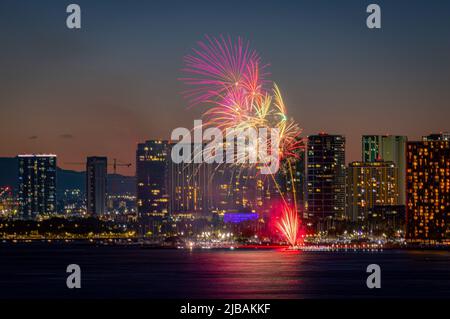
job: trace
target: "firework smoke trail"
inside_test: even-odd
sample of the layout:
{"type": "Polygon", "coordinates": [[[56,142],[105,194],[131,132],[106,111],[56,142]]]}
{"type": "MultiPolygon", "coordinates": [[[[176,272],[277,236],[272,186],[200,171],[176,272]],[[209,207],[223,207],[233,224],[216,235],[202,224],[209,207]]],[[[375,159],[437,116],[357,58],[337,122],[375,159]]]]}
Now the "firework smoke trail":
{"type": "MultiPolygon", "coordinates": [[[[271,176],[284,203],[283,213],[280,231],[284,234],[290,243],[296,242],[297,232],[293,232],[298,225],[297,207],[294,181],[291,164],[292,159],[298,158],[298,151],[303,148],[304,142],[300,137],[302,131],[298,124],[288,118],[285,104],[280,90],[277,85],[266,79],[268,75],[267,65],[262,64],[259,54],[240,38],[234,41],[229,37],[222,37],[217,38],[206,36],[204,42],[198,42],[198,48],[184,58],[185,66],[183,71],[187,76],[181,79],[190,88],[183,93],[190,106],[202,106],[207,108],[203,115],[203,127],[215,127],[221,129],[226,141],[229,134],[252,129],[257,131],[261,128],[270,129],[275,128],[279,131],[278,146],[278,155],[280,162],[283,158],[289,162],[288,171],[290,176],[294,199],[294,207],[290,208],[273,174],[271,176]]],[[[241,163],[249,162],[250,152],[239,155],[245,158],[238,158],[236,169],[241,169],[246,166],[241,163]]],[[[256,144],[266,143],[267,149],[271,149],[269,145],[272,141],[258,136],[256,144]]],[[[260,165],[267,166],[267,162],[260,158],[260,165]]],[[[206,154],[198,154],[194,156],[202,156],[206,154]]],[[[225,142],[222,148],[226,148],[225,142]]]]}

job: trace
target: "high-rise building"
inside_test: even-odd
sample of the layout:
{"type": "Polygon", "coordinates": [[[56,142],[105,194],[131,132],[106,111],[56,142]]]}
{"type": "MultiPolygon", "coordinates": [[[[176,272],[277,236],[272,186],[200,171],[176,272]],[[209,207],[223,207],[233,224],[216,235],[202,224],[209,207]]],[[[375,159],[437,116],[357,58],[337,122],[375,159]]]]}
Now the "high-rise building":
{"type": "Polygon", "coordinates": [[[308,217],[325,222],[329,219],[339,219],[344,218],[346,197],[345,194],[346,181],[345,174],[345,137],[341,135],[331,135],[324,133],[316,135],[312,135],[308,137],[307,153],[307,205],[308,217]]]}
{"type": "Polygon", "coordinates": [[[347,169],[347,217],[352,221],[365,221],[370,211],[376,206],[391,205],[397,205],[398,201],[397,168],[393,162],[376,161],[378,162],[354,162],[350,163],[347,169]]]}
{"type": "Polygon", "coordinates": [[[381,160],[381,153],[380,149],[382,146],[382,140],[383,136],[379,135],[363,135],[362,138],[362,161],[365,162],[374,162],[378,160],[381,160]]]}
{"type": "MultiPolygon", "coordinates": [[[[267,216],[270,210],[269,204],[271,196],[273,192],[272,188],[273,184],[271,180],[267,175],[259,174],[262,167],[258,164],[256,165],[248,163],[244,163],[237,165],[233,163],[212,163],[210,166],[210,174],[212,190],[210,193],[211,203],[211,211],[219,216],[223,216],[227,213],[233,214],[242,212],[246,213],[251,212],[256,213],[261,217],[267,216]]],[[[237,144],[234,147],[234,156],[236,161],[238,156],[237,151],[237,144]]],[[[224,146],[227,150],[230,145],[228,141],[224,141],[224,146]]]]}
{"type": "Polygon", "coordinates": [[[257,168],[252,165],[241,165],[239,168],[232,164],[215,164],[213,167],[212,186],[213,190],[212,197],[212,209],[220,214],[227,212],[233,212],[245,210],[257,210],[262,213],[268,194],[267,183],[264,178],[257,174],[257,168]]]}
{"type": "Polygon", "coordinates": [[[104,215],[107,211],[106,205],[107,189],[107,157],[88,157],[86,164],[86,179],[87,209],[87,213],[93,216],[99,216],[104,215]]]}
{"type": "Polygon", "coordinates": [[[32,219],[49,216],[56,213],[56,155],[18,155],[19,173],[19,200],[20,206],[19,213],[19,217],[23,219],[32,219]]]}
{"type": "Polygon", "coordinates": [[[368,216],[366,225],[368,231],[375,235],[381,235],[385,234],[389,238],[404,238],[405,230],[405,205],[379,205],[381,206],[376,205],[368,211],[368,216]]]}
{"type": "Polygon", "coordinates": [[[169,199],[169,194],[167,185],[168,165],[168,142],[161,140],[151,140],[138,144],[136,155],[136,168],[137,190],[137,206],[139,217],[158,216],[164,216],[168,213],[169,199]]]}
{"type": "Polygon", "coordinates": [[[398,178],[399,200],[399,205],[405,205],[406,201],[406,192],[405,188],[406,182],[406,146],[407,138],[406,136],[386,135],[364,135],[362,138],[362,158],[363,162],[375,162],[381,160],[394,163],[398,170],[398,178]]]}
{"type": "Polygon", "coordinates": [[[445,133],[441,133],[431,134],[427,136],[423,136],[422,139],[424,141],[450,141],[450,133],[448,132],[443,132],[445,133]]]}
{"type": "Polygon", "coordinates": [[[275,193],[271,196],[276,198],[280,190],[282,192],[283,196],[288,203],[293,204],[295,198],[297,206],[301,214],[305,214],[306,188],[306,149],[300,149],[297,153],[298,158],[296,158],[289,163],[287,160],[283,160],[280,164],[280,168],[276,176],[279,189],[272,187],[275,193]]]}
{"type": "Polygon", "coordinates": [[[450,210],[450,140],[443,135],[434,134],[423,138],[423,141],[407,142],[407,172],[406,181],[407,195],[406,216],[407,222],[406,233],[406,237],[410,242],[430,243],[434,243],[446,241],[450,241],[450,220],[449,216],[450,210]]]}
{"type": "Polygon", "coordinates": [[[12,187],[8,186],[0,186],[0,217],[13,217],[17,214],[19,205],[18,204],[17,196],[13,195],[12,187]]]}
{"type": "MultiPolygon", "coordinates": [[[[189,214],[198,216],[207,214],[211,207],[212,181],[212,164],[200,163],[194,163],[192,155],[191,163],[176,163],[169,160],[168,167],[168,180],[170,204],[169,208],[170,214],[189,214]]],[[[189,146],[194,150],[194,143],[189,146]]],[[[171,150],[174,144],[169,146],[171,150]]]]}

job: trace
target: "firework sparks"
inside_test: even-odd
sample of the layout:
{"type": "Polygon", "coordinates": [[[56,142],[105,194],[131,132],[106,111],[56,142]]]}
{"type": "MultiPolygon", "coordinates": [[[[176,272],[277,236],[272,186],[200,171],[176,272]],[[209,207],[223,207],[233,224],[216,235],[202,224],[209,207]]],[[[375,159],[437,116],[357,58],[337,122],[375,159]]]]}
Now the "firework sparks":
{"type": "Polygon", "coordinates": [[[267,82],[264,78],[267,74],[263,72],[267,66],[261,66],[261,60],[257,52],[251,49],[249,43],[245,43],[240,37],[236,42],[231,41],[231,37],[226,38],[222,36],[218,39],[213,37],[206,36],[204,42],[198,42],[198,49],[194,49],[193,54],[185,56],[184,60],[186,67],[182,70],[190,76],[182,79],[187,85],[192,88],[184,93],[191,105],[196,105],[204,103],[214,103],[226,96],[232,91],[247,92],[253,95],[258,95],[263,91],[263,87],[267,82]]]}
{"type": "MultiPolygon", "coordinates": [[[[303,141],[300,137],[302,131],[294,121],[288,118],[285,105],[280,90],[277,85],[267,80],[267,65],[262,64],[261,59],[257,52],[251,49],[249,43],[245,43],[240,37],[235,43],[228,37],[213,38],[206,36],[205,42],[198,42],[198,49],[194,49],[192,54],[184,58],[186,66],[183,70],[188,76],[182,79],[189,88],[184,94],[191,106],[202,105],[207,107],[203,115],[204,127],[217,127],[225,133],[229,128],[242,132],[249,129],[274,128],[279,131],[278,154],[279,158],[297,157],[296,150],[303,147],[303,141]]],[[[258,143],[271,143],[270,140],[258,138],[258,143]]],[[[245,162],[242,158],[239,162],[245,162]]]]}
{"type": "Polygon", "coordinates": [[[290,207],[286,205],[284,205],[282,213],[280,220],[276,223],[276,227],[283,235],[291,247],[296,247],[299,243],[299,238],[300,238],[299,234],[300,222],[298,214],[295,208],[290,207]]]}
{"type": "MultiPolygon", "coordinates": [[[[229,37],[214,38],[206,36],[205,41],[198,43],[198,48],[184,58],[185,66],[183,72],[188,75],[181,79],[189,88],[184,94],[190,106],[201,106],[206,108],[203,114],[203,126],[219,128],[224,134],[227,141],[229,132],[243,132],[247,130],[274,129],[278,130],[277,146],[277,155],[280,161],[284,159],[290,163],[291,159],[298,159],[299,150],[304,148],[304,140],[300,137],[302,132],[300,126],[287,116],[287,110],[279,87],[268,79],[267,65],[262,63],[259,54],[250,47],[249,43],[239,38],[235,42],[229,37]]],[[[292,247],[298,243],[299,222],[295,200],[295,187],[292,187],[294,194],[294,208],[289,207],[285,199],[281,218],[278,228],[292,247]]],[[[268,145],[275,143],[265,137],[259,136],[253,146],[260,145],[267,145],[266,149],[273,149],[268,145]]],[[[250,151],[240,155],[246,157],[238,159],[239,167],[244,167],[246,162],[250,162],[248,157],[255,155],[250,151]]],[[[281,196],[283,196],[274,176],[270,174],[281,196]]],[[[267,166],[265,159],[260,157],[260,165],[267,166]]],[[[291,165],[289,165],[292,186],[294,183],[291,165]]]]}

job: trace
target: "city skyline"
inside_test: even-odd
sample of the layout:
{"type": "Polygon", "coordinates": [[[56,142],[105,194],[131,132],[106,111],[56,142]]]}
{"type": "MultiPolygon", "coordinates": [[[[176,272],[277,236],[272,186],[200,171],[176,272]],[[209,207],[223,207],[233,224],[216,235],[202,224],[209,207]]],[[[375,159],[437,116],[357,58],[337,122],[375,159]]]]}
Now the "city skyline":
{"type": "MultiPolygon", "coordinates": [[[[305,1],[276,6],[274,1],[240,3],[239,15],[247,20],[230,25],[225,18],[233,9],[220,7],[224,17],[211,14],[219,9],[218,3],[207,4],[201,1],[189,5],[176,1],[171,5],[161,2],[135,3],[136,11],[126,11],[120,2],[79,1],[84,10],[83,27],[78,33],[56,28],[60,22],[59,11],[64,12],[64,4],[54,6],[49,0],[36,4],[19,1],[4,1],[0,12],[2,29],[15,30],[3,38],[7,46],[0,54],[3,73],[0,82],[5,92],[0,98],[0,116],[5,119],[0,127],[1,156],[14,156],[21,153],[57,153],[63,168],[70,168],[65,163],[79,161],[89,155],[102,155],[133,163],[135,144],[150,139],[168,139],[171,130],[179,126],[188,127],[200,112],[189,110],[181,95],[183,88],[178,79],[181,75],[183,57],[205,33],[204,23],[208,23],[208,35],[232,34],[242,36],[261,52],[264,61],[271,64],[270,71],[281,86],[292,116],[304,129],[304,137],[321,131],[345,135],[347,143],[347,163],[360,160],[360,136],[364,134],[407,135],[410,140],[418,140],[422,135],[450,130],[446,121],[449,116],[449,62],[445,54],[450,46],[447,10],[449,3],[417,1],[379,2],[387,12],[383,17],[383,29],[372,32],[364,24],[365,5],[357,1],[350,1],[339,5],[332,1],[313,3],[305,1]],[[294,38],[284,32],[287,28],[299,37],[294,38]],[[267,25],[257,23],[259,19],[274,22],[267,25]],[[172,11],[174,4],[184,10],[172,11]],[[15,19],[2,19],[6,13],[15,19]],[[405,35],[405,30],[416,36],[405,35]],[[18,128],[14,123],[23,123],[18,128]]],[[[121,169],[122,174],[134,175],[135,167],[121,169]]]]}
{"type": "MultiPolygon", "coordinates": [[[[320,312],[343,304],[372,306],[372,301],[450,299],[450,0],[283,0],[75,0],[0,0],[0,299],[13,307],[31,302],[30,310],[63,315],[53,304],[89,313],[81,304],[96,304],[120,317],[140,312],[140,304],[152,315],[162,310],[167,317],[278,317],[283,313],[308,312],[301,299],[323,300],[311,303],[311,311],[320,312]],[[121,299],[132,307],[118,307],[121,299]]],[[[401,303],[395,308],[433,310],[439,305],[410,307],[401,303]]]]}
{"type": "MultiPolygon", "coordinates": [[[[176,164],[171,161],[170,150],[175,144],[167,141],[150,140],[140,144],[136,150],[137,171],[136,178],[136,193],[128,194],[121,199],[135,201],[136,209],[126,210],[127,205],[123,200],[118,205],[125,210],[127,218],[138,218],[142,223],[141,234],[163,235],[171,229],[161,227],[170,220],[212,220],[213,224],[220,218],[226,223],[235,223],[234,215],[241,221],[259,216],[255,223],[265,220],[270,223],[276,216],[280,198],[292,203],[292,198],[286,194],[292,190],[291,183],[296,181],[296,203],[301,205],[299,212],[306,223],[319,231],[337,230],[340,224],[350,228],[358,225],[363,229],[389,232],[393,236],[399,236],[405,232],[403,228],[406,222],[406,239],[412,242],[425,243],[446,242],[449,234],[447,211],[449,203],[449,134],[430,134],[417,141],[407,141],[405,137],[362,136],[361,151],[365,161],[351,162],[346,168],[345,161],[345,137],[321,133],[310,137],[306,148],[298,151],[305,155],[293,160],[294,168],[290,181],[285,175],[289,170],[282,169],[271,179],[262,179],[255,174],[255,167],[236,169],[233,165],[209,164],[176,164]],[[398,185],[404,183],[400,171],[406,172],[406,189],[401,191],[398,185]],[[406,193],[406,206],[400,202],[402,192],[406,193]],[[305,206],[302,205],[304,194],[306,199],[305,206]]],[[[61,208],[70,213],[75,208],[79,211],[71,217],[80,216],[108,219],[122,218],[110,200],[118,199],[117,194],[106,189],[107,157],[88,157],[86,162],[86,206],[74,199],[83,195],[76,189],[70,190],[72,198],[64,196],[61,206],[57,207],[57,174],[56,170],[57,154],[34,155],[21,153],[17,157],[18,171],[17,210],[10,190],[4,188],[2,204],[4,216],[16,220],[43,220],[58,216],[71,219],[61,208]]]]}
{"type": "MultiPolygon", "coordinates": [[[[349,152],[347,148],[348,142],[346,135],[337,133],[332,133],[325,131],[319,131],[310,135],[302,135],[306,143],[309,137],[320,135],[341,136],[345,138],[345,164],[346,166],[354,162],[364,162],[364,155],[362,155],[363,150],[361,149],[362,138],[366,137],[383,137],[387,138],[406,137],[407,141],[420,141],[428,136],[433,136],[448,135],[450,130],[446,131],[432,131],[429,133],[418,134],[418,138],[413,139],[405,135],[381,134],[371,134],[363,133],[360,137],[357,144],[356,155],[357,159],[349,158],[349,152]]],[[[122,166],[117,174],[130,177],[135,177],[136,169],[135,164],[137,163],[135,156],[136,149],[134,149],[132,161],[130,164],[119,165],[122,166]]],[[[80,163],[74,162],[58,162],[58,167],[62,169],[79,172],[86,172],[86,169],[77,169],[73,166],[81,166],[80,163]]],[[[36,152],[21,152],[5,156],[0,156],[0,158],[13,158],[22,155],[46,155],[51,153],[43,151],[38,151],[36,152]]],[[[99,152],[93,152],[88,155],[84,154],[80,154],[79,160],[85,160],[86,158],[99,156],[118,160],[113,156],[104,156],[104,154],[99,152]]],[[[145,138],[141,141],[136,143],[136,147],[147,141],[164,141],[170,143],[172,142],[169,138],[145,138]]],[[[107,167],[108,174],[113,174],[113,166],[112,164],[107,167]]],[[[51,152],[52,155],[60,156],[57,152],[51,152]]]]}

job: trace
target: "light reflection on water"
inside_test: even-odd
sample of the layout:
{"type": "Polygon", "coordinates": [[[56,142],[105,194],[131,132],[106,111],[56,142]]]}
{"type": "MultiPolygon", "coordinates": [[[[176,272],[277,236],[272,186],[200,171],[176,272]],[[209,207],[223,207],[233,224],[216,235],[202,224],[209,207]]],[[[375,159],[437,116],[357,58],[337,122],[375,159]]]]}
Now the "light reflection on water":
{"type": "Polygon", "coordinates": [[[0,298],[42,297],[119,298],[336,298],[381,297],[450,297],[450,252],[412,251],[356,252],[308,252],[265,250],[170,250],[142,249],[135,247],[105,247],[41,245],[37,246],[24,245],[12,247],[0,246],[0,298]],[[65,288],[65,267],[71,263],[79,264],[82,269],[82,289],[74,292],[65,288]],[[372,291],[366,287],[366,266],[372,263],[380,264],[382,271],[382,289],[372,291]]]}

